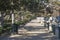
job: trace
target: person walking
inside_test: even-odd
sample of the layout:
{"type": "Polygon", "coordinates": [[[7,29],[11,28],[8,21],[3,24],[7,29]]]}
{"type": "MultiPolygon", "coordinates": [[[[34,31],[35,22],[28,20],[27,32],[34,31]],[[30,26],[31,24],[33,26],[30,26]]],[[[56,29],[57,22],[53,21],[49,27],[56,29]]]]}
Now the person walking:
{"type": "Polygon", "coordinates": [[[50,15],[49,22],[49,31],[52,31],[52,23],[53,19],[52,15],[50,15]]]}
{"type": "Polygon", "coordinates": [[[58,12],[59,10],[59,15],[56,17],[58,26],[59,33],[58,31],[59,38],[60,40],[60,7],[59,9],[58,12]]]}
{"type": "Polygon", "coordinates": [[[53,17],[52,24],[52,31],[54,35],[55,35],[55,34],[57,23],[56,17],[53,17]]]}
{"type": "Polygon", "coordinates": [[[49,3],[46,7],[46,11],[48,15],[49,13],[52,14],[53,12],[53,8],[49,3]]]}

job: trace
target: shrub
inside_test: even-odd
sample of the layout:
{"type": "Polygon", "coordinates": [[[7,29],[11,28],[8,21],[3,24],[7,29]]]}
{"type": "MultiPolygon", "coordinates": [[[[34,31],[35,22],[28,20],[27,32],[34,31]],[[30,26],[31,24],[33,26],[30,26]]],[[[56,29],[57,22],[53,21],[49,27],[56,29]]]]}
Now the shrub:
{"type": "Polygon", "coordinates": [[[24,24],[24,22],[22,21],[17,21],[19,22],[15,22],[15,24],[20,25],[24,24]]]}
{"type": "Polygon", "coordinates": [[[9,32],[10,32],[10,31],[12,28],[10,24],[4,24],[3,26],[2,33],[9,32]]]}
{"type": "Polygon", "coordinates": [[[3,28],[11,27],[11,25],[9,24],[5,24],[4,23],[3,28]]]}

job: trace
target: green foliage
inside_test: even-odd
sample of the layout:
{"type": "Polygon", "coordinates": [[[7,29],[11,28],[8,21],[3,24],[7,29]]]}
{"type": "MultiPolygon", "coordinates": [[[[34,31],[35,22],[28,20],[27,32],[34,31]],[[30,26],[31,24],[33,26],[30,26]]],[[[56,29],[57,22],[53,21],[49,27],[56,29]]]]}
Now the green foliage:
{"type": "Polygon", "coordinates": [[[11,22],[12,20],[4,20],[4,24],[12,23],[11,22]]]}
{"type": "Polygon", "coordinates": [[[22,6],[26,7],[29,11],[35,12],[42,9],[41,5],[42,7],[41,3],[40,5],[41,0],[22,0],[21,2],[22,6]],[[39,8],[39,9],[38,10],[38,8],[39,8]]]}
{"type": "Polygon", "coordinates": [[[55,4],[60,5],[60,1],[56,1],[55,4]]]}
{"type": "Polygon", "coordinates": [[[6,10],[4,11],[13,9],[17,10],[18,8],[18,11],[20,7],[19,6],[20,2],[19,4],[19,0],[11,0],[13,1],[10,0],[0,0],[0,11],[2,11],[6,10]],[[13,2],[13,6],[11,3],[13,2]]]}
{"type": "Polygon", "coordinates": [[[5,24],[4,23],[3,28],[7,28],[12,26],[9,24],[5,24]]]}
{"type": "MultiPolygon", "coordinates": [[[[39,6],[39,2],[43,1],[41,0],[0,0],[0,10],[12,10],[10,9],[16,10],[20,10],[20,7],[23,6],[30,10],[34,9],[32,10],[34,10],[38,8],[39,6]],[[11,4],[13,1],[13,5],[11,4]]],[[[49,0],[44,0],[47,1],[49,0]]],[[[40,6],[41,6],[41,5],[40,4],[40,6]]]]}
{"type": "Polygon", "coordinates": [[[33,15],[26,15],[27,20],[28,20],[33,17],[31,16],[33,15]]]}
{"type": "Polygon", "coordinates": [[[48,0],[44,0],[48,3],[50,1],[48,0]]]}
{"type": "Polygon", "coordinates": [[[24,25],[30,20],[27,19],[25,19],[22,21],[15,22],[15,24],[20,25],[24,25]]]}
{"type": "Polygon", "coordinates": [[[24,24],[23,21],[17,21],[19,22],[15,22],[15,24],[20,25],[24,24]]]}
{"type": "Polygon", "coordinates": [[[2,31],[2,27],[0,27],[0,35],[2,31]]]}
{"type": "MultiPolygon", "coordinates": [[[[35,18],[36,16],[32,16],[32,15],[31,16],[29,12],[32,12],[33,13],[33,12],[38,12],[38,10],[40,10],[44,8],[43,5],[40,4],[39,2],[42,2],[38,0],[0,0],[0,11],[6,11],[6,10],[9,10],[9,13],[10,13],[10,10],[17,10],[17,11],[20,11],[21,10],[21,7],[24,7],[23,10],[25,12],[26,10],[24,10],[24,9],[27,9],[29,12],[26,13],[23,13],[20,16],[23,16],[27,18],[22,21],[15,22],[17,25],[22,25],[28,22],[28,21],[30,21],[32,18],[35,18]],[[13,2],[13,5],[11,3],[13,2]]],[[[7,30],[8,28],[9,30],[11,29],[11,25],[10,24],[11,24],[11,20],[10,19],[9,20],[6,20],[4,21],[3,30],[7,30]],[[10,22],[10,24],[8,24],[10,22]]],[[[0,28],[0,31],[2,31],[2,28],[0,28]]]]}
{"type": "Polygon", "coordinates": [[[0,11],[3,10],[10,9],[10,0],[0,0],[0,11]]]}
{"type": "Polygon", "coordinates": [[[5,30],[6,31],[8,31],[9,33],[12,28],[10,24],[4,24],[3,27],[2,31],[3,29],[3,34],[5,30]]]}

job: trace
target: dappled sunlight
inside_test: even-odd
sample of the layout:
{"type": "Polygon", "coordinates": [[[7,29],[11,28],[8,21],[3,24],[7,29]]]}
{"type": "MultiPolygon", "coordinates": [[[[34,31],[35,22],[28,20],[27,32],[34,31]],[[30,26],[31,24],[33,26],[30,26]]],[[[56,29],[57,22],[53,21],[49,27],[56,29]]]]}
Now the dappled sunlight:
{"type": "Polygon", "coordinates": [[[59,17],[60,19],[59,15],[60,17],[59,12],[60,14],[60,5],[59,7],[60,1],[58,2],[57,0],[53,1],[55,0],[0,0],[0,40],[57,40],[57,37],[59,40],[60,35],[60,31],[59,24],[60,26],[59,22],[60,23],[59,19],[60,21],[59,17]]]}
{"type": "Polygon", "coordinates": [[[55,36],[55,35],[52,34],[54,33],[46,34],[48,33],[44,33],[42,38],[51,38],[55,36]]]}
{"type": "Polygon", "coordinates": [[[23,35],[10,35],[9,37],[11,38],[16,37],[21,37],[23,35]]]}
{"type": "MultiPolygon", "coordinates": [[[[9,38],[8,36],[6,40],[8,39],[11,40],[55,40],[54,37],[55,36],[50,33],[30,33],[28,34],[16,35],[10,35],[9,38]]],[[[4,37],[3,38],[4,40],[4,37]]]]}
{"type": "Polygon", "coordinates": [[[38,33],[28,33],[25,35],[30,37],[31,36],[36,36],[40,34],[38,33]]]}
{"type": "Polygon", "coordinates": [[[50,39],[48,40],[53,40],[55,39],[51,37],[55,37],[51,35],[50,36],[46,33],[41,33],[43,34],[39,34],[31,35],[30,37],[30,35],[26,37],[25,37],[22,39],[29,40],[41,40],[39,39],[44,40],[50,39]]]}
{"type": "Polygon", "coordinates": [[[41,29],[41,28],[29,26],[28,27],[24,27],[25,29],[29,31],[33,31],[41,29]]]}

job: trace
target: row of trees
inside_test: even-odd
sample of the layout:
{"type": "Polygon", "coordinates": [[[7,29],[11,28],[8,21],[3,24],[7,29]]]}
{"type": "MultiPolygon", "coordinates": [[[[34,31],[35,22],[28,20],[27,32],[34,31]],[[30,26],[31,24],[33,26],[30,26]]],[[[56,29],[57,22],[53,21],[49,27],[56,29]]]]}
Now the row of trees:
{"type": "MultiPolygon", "coordinates": [[[[22,17],[22,16],[27,17],[28,19],[32,19],[30,18],[32,16],[33,17],[31,14],[35,13],[40,12],[40,10],[44,8],[44,6],[42,2],[44,1],[44,2],[48,2],[48,0],[0,0],[0,27],[2,27],[3,26],[4,27],[5,24],[7,23],[6,20],[9,20],[11,22],[12,21],[12,25],[14,23],[14,20],[15,20],[15,15],[19,14],[19,17],[22,17]],[[26,13],[26,11],[29,11],[26,13]],[[3,23],[6,22],[5,24],[3,23]],[[29,17],[29,16],[31,16],[29,17]],[[30,13],[29,12],[30,12],[30,13]],[[27,14],[27,15],[26,15],[27,14]]],[[[8,25],[8,26],[10,26],[8,25]]],[[[18,19],[17,20],[18,20],[18,19]]],[[[11,23],[10,24],[11,24],[11,23]]]]}

